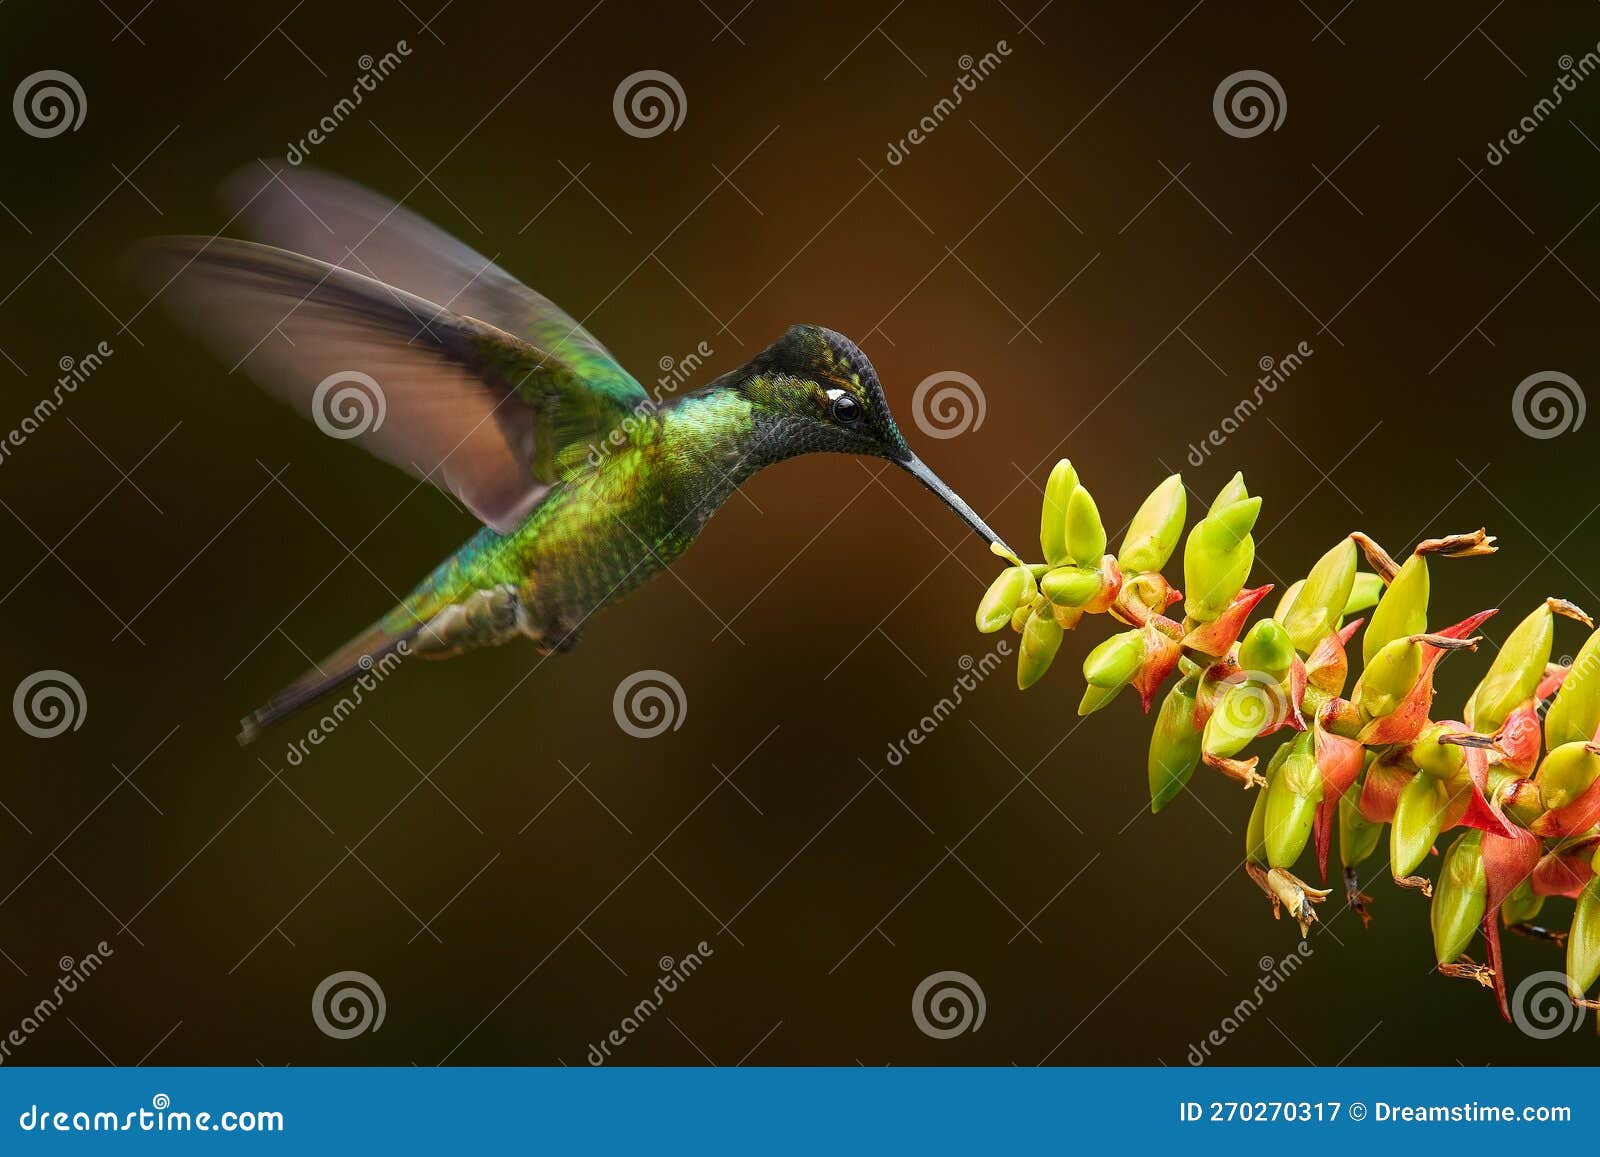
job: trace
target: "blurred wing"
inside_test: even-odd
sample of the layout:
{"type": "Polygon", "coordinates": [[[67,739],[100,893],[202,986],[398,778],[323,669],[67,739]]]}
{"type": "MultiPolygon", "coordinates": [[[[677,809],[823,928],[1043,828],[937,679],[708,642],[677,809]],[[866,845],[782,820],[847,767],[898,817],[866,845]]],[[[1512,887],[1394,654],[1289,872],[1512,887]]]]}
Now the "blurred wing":
{"type": "Polygon", "coordinates": [[[136,272],[212,350],[336,438],[352,440],[380,458],[453,494],[485,524],[505,534],[520,524],[558,477],[560,451],[596,439],[624,416],[609,393],[597,392],[574,366],[522,338],[361,274],[280,249],[233,240],[177,237],[152,240],[135,252],[136,272]]]}
{"type": "Polygon", "coordinates": [[[587,330],[555,304],[412,211],[348,181],[314,170],[294,168],[272,174],[263,165],[239,171],[225,186],[225,195],[251,234],[264,243],[310,256],[407,290],[456,313],[482,319],[550,353],[584,377],[594,390],[611,395],[624,410],[646,399],[642,387],[587,330]]]}

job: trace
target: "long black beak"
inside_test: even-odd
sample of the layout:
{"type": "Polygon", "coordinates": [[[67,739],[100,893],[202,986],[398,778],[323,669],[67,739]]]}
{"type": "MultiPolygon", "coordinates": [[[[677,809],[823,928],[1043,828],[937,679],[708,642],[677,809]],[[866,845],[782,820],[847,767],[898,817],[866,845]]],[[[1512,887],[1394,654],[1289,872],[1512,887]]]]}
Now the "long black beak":
{"type": "Polygon", "coordinates": [[[917,479],[945,503],[974,531],[990,544],[995,544],[1010,553],[1003,542],[964,501],[919,458],[914,453],[905,459],[895,459],[896,463],[917,479]]]}

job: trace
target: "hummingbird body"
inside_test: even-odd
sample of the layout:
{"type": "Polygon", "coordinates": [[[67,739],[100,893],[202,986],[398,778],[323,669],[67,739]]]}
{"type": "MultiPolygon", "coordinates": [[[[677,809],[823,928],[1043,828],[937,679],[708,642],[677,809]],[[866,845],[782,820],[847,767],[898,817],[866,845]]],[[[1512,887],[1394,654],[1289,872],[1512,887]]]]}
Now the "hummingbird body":
{"type": "Polygon", "coordinates": [[[576,321],[503,270],[405,209],[341,180],[303,169],[234,181],[238,214],[276,246],[212,238],[159,238],[141,249],[140,272],[215,349],[324,429],[455,495],[485,526],[382,618],[242,721],[241,742],[397,652],[435,659],[525,636],[546,653],[570,649],[590,615],[652,577],[689,549],[715,511],[758,469],[798,454],[822,451],[886,458],[919,479],[986,540],[1003,548],[991,530],[913,454],[892,417],[873,366],[849,338],[818,326],[795,326],[745,365],[692,392],[659,403],[576,321]]]}

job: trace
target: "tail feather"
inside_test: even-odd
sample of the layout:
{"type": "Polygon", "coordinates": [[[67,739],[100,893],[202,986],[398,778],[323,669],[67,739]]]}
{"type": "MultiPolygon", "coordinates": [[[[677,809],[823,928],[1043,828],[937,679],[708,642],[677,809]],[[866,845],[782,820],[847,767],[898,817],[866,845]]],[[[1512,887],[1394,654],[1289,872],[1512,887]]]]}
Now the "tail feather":
{"type": "Polygon", "coordinates": [[[388,628],[381,621],[346,644],[240,721],[239,746],[247,746],[258,738],[262,730],[346,684],[395,651],[410,644],[426,624],[421,622],[398,630],[388,628]]]}

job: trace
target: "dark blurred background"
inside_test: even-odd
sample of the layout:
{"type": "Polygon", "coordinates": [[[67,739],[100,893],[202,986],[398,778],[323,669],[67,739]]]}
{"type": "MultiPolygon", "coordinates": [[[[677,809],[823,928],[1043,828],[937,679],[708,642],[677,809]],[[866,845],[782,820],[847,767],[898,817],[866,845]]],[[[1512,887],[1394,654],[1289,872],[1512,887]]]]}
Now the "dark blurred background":
{"type": "MultiPolygon", "coordinates": [[[[1485,156],[1600,40],[1594,4],[1381,6],[1368,0],[1241,4],[611,2],[517,6],[378,0],[330,6],[123,0],[58,5],[14,0],[3,8],[4,91],[46,68],[71,74],[88,106],[79,129],[41,140],[3,124],[0,428],[17,429],[63,371],[105,341],[113,353],[0,467],[6,689],[44,668],[71,673],[87,701],[79,728],[47,741],[0,728],[0,1031],[20,1022],[55,985],[59,958],[115,951],[7,1063],[585,1063],[585,1055],[702,939],[714,954],[622,1047],[616,1063],[1183,1063],[1297,940],[1237,870],[1249,798],[1205,772],[1165,814],[1146,812],[1146,720],[1127,699],[1080,724],[1078,662],[1104,626],[1071,638],[1047,681],[1019,696],[1009,661],[898,766],[886,754],[990,647],[970,614],[996,563],[907,477],[843,458],[795,460],[753,479],[670,574],[594,620],[577,652],[542,665],[526,645],[398,672],[298,767],[284,757],[296,723],[241,751],[236,718],[374,617],[474,529],[452,502],[305,424],[180,335],[117,271],[125,246],[150,233],[229,231],[216,186],[241,164],[283,157],[397,41],[410,52],[309,159],[398,198],[567,306],[645,381],[707,342],[705,378],[738,365],[796,320],[825,323],[861,341],[922,455],[1011,541],[1032,546],[1043,474],[1069,454],[1115,527],[1168,470],[1182,469],[1199,505],[1238,467],[1265,499],[1257,576],[1287,582],[1353,527],[1400,551],[1426,535],[1489,525],[1502,553],[1434,568],[1439,622],[1496,604],[1519,617],[1546,593],[1600,605],[1592,424],[1533,439],[1514,420],[1513,391],[1541,371],[1599,382],[1600,79],[1581,80],[1498,165],[1485,156]],[[679,729],[637,740],[616,726],[612,692],[638,669],[667,670],[685,690],[679,729]],[[386,998],[382,1029],[333,1040],[310,1015],[318,983],[343,969],[368,973],[386,998]],[[910,1014],[918,982],[945,969],[969,974],[986,998],[982,1029],[936,1040],[910,1014]],[[612,112],[619,83],[646,68],[670,73],[685,94],[682,126],[646,139],[624,132],[612,112]],[[912,417],[916,384],[943,370],[970,374],[985,399],[982,425],[935,440],[912,417]],[[1282,90],[1283,123],[1251,137],[1224,132],[1212,110],[1218,84],[1241,69],[1270,73],[1282,90]],[[1276,361],[1304,342],[1313,354],[1208,456],[1194,451],[1276,361]],[[1009,53],[896,165],[887,153],[1001,40],[1009,53]]],[[[1593,1027],[1541,1042],[1498,1019],[1486,990],[1433,975],[1425,901],[1394,889],[1375,858],[1371,930],[1331,899],[1307,963],[1210,1051],[1217,1064],[1560,1063],[1595,1059],[1593,1027]]],[[[1517,977],[1562,965],[1556,948],[1514,939],[1506,949],[1517,977]]],[[[1483,669],[1486,655],[1444,665],[1441,703],[1457,704],[1483,669]]],[[[1571,655],[1583,632],[1563,622],[1557,652],[1571,655]]]]}

